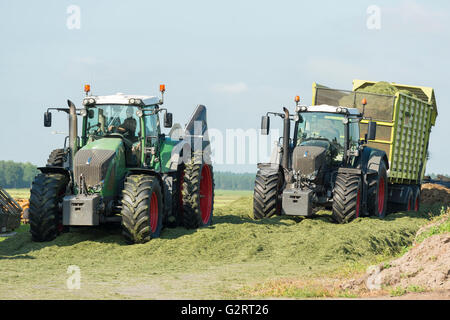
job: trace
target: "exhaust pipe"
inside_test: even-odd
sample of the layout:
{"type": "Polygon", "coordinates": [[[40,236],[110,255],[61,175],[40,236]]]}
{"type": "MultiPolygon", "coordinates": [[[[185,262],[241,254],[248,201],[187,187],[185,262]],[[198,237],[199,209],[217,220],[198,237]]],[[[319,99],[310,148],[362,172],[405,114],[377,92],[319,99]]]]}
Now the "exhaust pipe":
{"type": "Polygon", "coordinates": [[[75,105],[69,100],[68,99],[69,113],[69,145],[71,152],[71,157],[70,164],[72,169],[73,167],[73,161],[76,151],[77,153],[78,147],[78,140],[77,119],[76,109],[75,105]]]}
{"type": "Polygon", "coordinates": [[[282,165],[283,169],[288,170],[289,168],[289,146],[290,128],[290,124],[289,113],[288,109],[284,108],[283,107],[284,114],[285,112],[284,123],[283,146],[282,165]]]}

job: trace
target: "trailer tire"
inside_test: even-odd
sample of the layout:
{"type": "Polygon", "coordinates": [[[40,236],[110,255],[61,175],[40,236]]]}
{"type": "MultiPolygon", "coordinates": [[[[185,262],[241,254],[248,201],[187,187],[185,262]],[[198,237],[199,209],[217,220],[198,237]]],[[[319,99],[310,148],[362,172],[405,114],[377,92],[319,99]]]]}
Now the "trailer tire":
{"type": "Polygon", "coordinates": [[[252,218],[256,220],[260,220],[265,218],[269,218],[275,215],[281,215],[282,204],[280,196],[283,184],[283,176],[279,169],[263,168],[264,169],[259,169],[256,175],[254,191],[252,218]]]}
{"type": "Polygon", "coordinates": [[[369,214],[380,218],[384,218],[386,214],[387,209],[388,193],[388,189],[387,170],[384,161],[381,161],[378,167],[378,174],[376,179],[369,181],[369,187],[368,204],[369,214]]]}
{"type": "Polygon", "coordinates": [[[404,209],[402,210],[411,211],[413,210],[414,198],[414,191],[412,187],[407,187],[407,191],[408,195],[406,199],[407,199],[406,203],[404,205],[404,209]]]}
{"type": "Polygon", "coordinates": [[[419,185],[415,187],[414,195],[413,206],[413,210],[417,212],[420,210],[420,202],[421,190],[421,186],[419,185]]]}
{"type": "Polygon", "coordinates": [[[62,222],[62,210],[60,205],[63,199],[69,179],[65,174],[49,173],[51,174],[38,174],[33,181],[30,193],[30,202],[29,213],[30,231],[33,241],[40,242],[50,241],[56,238],[64,229],[62,222]]]}
{"type": "Polygon", "coordinates": [[[143,174],[139,175],[131,175],[127,177],[124,184],[124,188],[122,192],[122,208],[121,212],[122,218],[122,233],[128,243],[132,244],[139,243],[143,243],[147,242],[153,238],[159,237],[162,228],[163,210],[163,199],[160,182],[157,177],[143,174]]]}
{"type": "Polygon", "coordinates": [[[66,158],[66,154],[64,150],[65,149],[56,149],[51,152],[47,161],[47,167],[63,167],[66,158]]]}
{"type": "Polygon", "coordinates": [[[213,216],[214,196],[214,186],[213,167],[209,164],[204,163],[196,160],[194,156],[190,163],[186,164],[185,167],[181,192],[182,196],[183,211],[182,212],[182,222],[185,228],[190,229],[194,229],[211,225],[213,216]]]}
{"type": "Polygon", "coordinates": [[[336,222],[341,224],[348,223],[360,216],[361,208],[361,189],[362,183],[361,178],[359,175],[339,173],[336,178],[333,199],[332,217],[336,222]]]}

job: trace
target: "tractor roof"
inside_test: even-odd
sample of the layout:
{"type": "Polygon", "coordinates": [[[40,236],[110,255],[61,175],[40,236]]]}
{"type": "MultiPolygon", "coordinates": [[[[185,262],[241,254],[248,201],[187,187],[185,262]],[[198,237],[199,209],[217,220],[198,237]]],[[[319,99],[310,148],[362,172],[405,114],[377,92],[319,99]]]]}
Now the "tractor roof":
{"type": "Polygon", "coordinates": [[[129,104],[129,100],[133,98],[134,99],[140,99],[142,100],[144,105],[154,105],[159,103],[160,99],[159,98],[154,96],[134,95],[127,95],[122,93],[118,93],[114,95],[98,96],[90,96],[96,100],[96,104],[129,104]]]}
{"type": "MultiPolygon", "coordinates": [[[[347,109],[349,114],[352,115],[360,115],[360,111],[356,108],[349,108],[340,106],[320,105],[316,105],[314,106],[307,106],[307,111],[305,112],[320,112],[335,113],[339,114],[341,113],[337,111],[338,108],[347,109]]],[[[299,111],[303,106],[300,106],[296,109],[299,111]]],[[[304,112],[306,111],[301,111],[304,112]]]]}

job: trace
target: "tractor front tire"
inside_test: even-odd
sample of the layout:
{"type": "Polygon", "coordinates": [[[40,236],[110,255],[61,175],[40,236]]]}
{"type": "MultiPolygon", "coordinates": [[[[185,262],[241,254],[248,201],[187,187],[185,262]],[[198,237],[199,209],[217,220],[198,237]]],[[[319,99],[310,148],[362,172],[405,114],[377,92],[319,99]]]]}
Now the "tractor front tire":
{"type": "Polygon", "coordinates": [[[271,168],[264,168],[258,170],[255,181],[253,207],[253,219],[258,220],[271,217],[275,215],[281,215],[281,203],[280,194],[283,184],[283,177],[280,170],[271,168]]]}
{"type": "Polygon", "coordinates": [[[126,179],[122,193],[122,208],[121,212],[122,218],[122,232],[127,242],[131,244],[144,243],[149,241],[150,239],[159,237],[162,228],[163,210],[163,200],[161,186],[157,177],[146,175],[129,175],[126,179]]]}
{"type": "Polygon", "coordinates": [[[192,229],[209,226],[212,222],[214,199],[214,188],[213,169],[211,165],[204,163],[200,163],[193,158],[190,163],[185,165],[184,174],[182,178],[182,190],[181,188],[183,209],[181,216],[184,227],[188,229],[192,229]]]}
{"type": "Polygon", "coordinates": [[[343,174],[339,173],[336,179],[333,197],[332,217],[336,222],[341,224],[348,223],[360,216],[361,200],[361,188],[362,184],[360,175],[348,174],[343,174]]]}
{"type": "Polygon", "coordinates": [[[38,242],[50,241],[54,239],[62,232],[64,228],[62,224],[62,209],[60,205],[64,197],[69,180],[67,176],[63,174],[51,174],[38,174],[35,178],[32,184],[30,199],[29,215],[30,231],[33,241],[38,242]]]}

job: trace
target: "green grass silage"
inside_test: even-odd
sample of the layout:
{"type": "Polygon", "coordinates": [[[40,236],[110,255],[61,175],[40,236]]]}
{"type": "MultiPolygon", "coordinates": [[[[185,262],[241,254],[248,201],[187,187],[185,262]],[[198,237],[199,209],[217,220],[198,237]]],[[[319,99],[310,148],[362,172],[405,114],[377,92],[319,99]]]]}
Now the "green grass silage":
{"type": "MultiPolygon", "coordinates": [[[[190,298],[213,298],[240,297],[239,289],[246,286],[284,277],[317,277],[362,269],[371,264],[396,255],[412,243],[416,231],[429,220],[429,210],[423,210],[419,213],[401,213],[390,215],[387,219],[363,218],[346,225],[337,225],[331,221],[329,212],[320,212],[318,217],[313,219],[278,217],[262,221],[253,221],[248,216],[252,209],[252,196],[244,196],[228,204],[216,205],[212,227],[195,230],[186,230],[182,228],[164,229],[160,237],[142,245],[126,245],[118,228],[91,228],[75,229],[48,243],[32,243],[28,232],[20,232],[15,236],[0,242],[0,298],[190,298]],[[65,285],[68,265],[80,266],[82,278],[82,290],[68,290],[65,285]]],[[[215,198],[219,202],[230,195],[224,194],[215,198]]]]}

